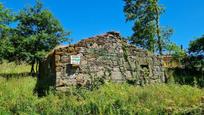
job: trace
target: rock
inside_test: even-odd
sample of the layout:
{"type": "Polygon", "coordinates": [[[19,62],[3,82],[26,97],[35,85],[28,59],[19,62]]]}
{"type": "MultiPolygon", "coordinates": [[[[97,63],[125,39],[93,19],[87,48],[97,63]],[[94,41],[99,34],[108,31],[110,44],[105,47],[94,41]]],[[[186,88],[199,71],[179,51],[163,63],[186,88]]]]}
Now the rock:
{"type": "Polygon", "coordinates": [[[62,71],[62,67],[56,67],[56,72],[61,72],[62,71]]]}
{"type": "Polygon", "coordinates": [[[66,55],[65,55],[61,57],[61,63],[69,63],[70,61],[70,57],[66,55]]]}
{"type": "Polygon", "coordinates": [[[60,60],[60,55],[55,55],[55,62],[59,62],[60,60]]]}
{"type": "Polygon", "coordinates": [[[56,50],[55,55],[63,55],[65,53],[63,52],[57,52],[56,50]]]}

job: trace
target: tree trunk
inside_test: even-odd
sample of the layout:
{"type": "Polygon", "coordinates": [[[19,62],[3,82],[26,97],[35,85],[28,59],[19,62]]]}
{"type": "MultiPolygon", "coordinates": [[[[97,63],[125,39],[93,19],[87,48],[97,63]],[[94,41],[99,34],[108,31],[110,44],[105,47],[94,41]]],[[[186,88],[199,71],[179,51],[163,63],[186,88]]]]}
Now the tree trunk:
{"type": "Polygon", "coordinates": [[[159,27],[159,25],[157,25],[157,32],[158,42],[159,54],[162,55],[163,55],[162,51],[163,47],[162,49],[161,39],[159,27]]]}
{"type": "MultiPolygon", "coordinates": [[[[156,22],[157,34],[158,42],[157,40],[159,50],[159,54],[162,55],[163,55],[162,51],[163,47],[162,49],[161,37],[160,32],[159,20],[160,16],[159,12],[158,7],[156,9],[156,14],[157,14],[156,18],[156,22]]],[[[157,6],[159,5],[155,5],[157,6]]]]}
{"type": "Polygon", "coordinates": [[[37,59],[36,66],[36,73],[38,76],[39,72],[39,61],[37,59]]]}
{"type": "Polygon", "coordinates": [[[31,64],[31,70],[30,75],[31,73],[32,77],[35,77],[35,70],[34,69],[35,61],[32,61],[31,64]]]}

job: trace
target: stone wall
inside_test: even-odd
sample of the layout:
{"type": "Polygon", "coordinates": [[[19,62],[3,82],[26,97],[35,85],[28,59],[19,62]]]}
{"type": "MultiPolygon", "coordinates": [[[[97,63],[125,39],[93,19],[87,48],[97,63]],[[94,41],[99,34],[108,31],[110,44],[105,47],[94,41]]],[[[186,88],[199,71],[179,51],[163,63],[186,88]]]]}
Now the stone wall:
{"type": "Polygon", "coordinates": [[[164,70],[162,66],[161,60],[159,57],[155,56],[147,51],[138,48],[134,46],[129,44],[124,40],[120,37],[119,33],[113,32],[108,32],[108,33],[90,38],[82,40],[78,44],[71,45],[64,47],[59,47],[54,49],[49,55],[46,60],[45,60],[40,64],[40,68],[39,81],[52,81],[53,85],[58,89],[65,88],[71,85],[84,85],[89,84],[93,82],[97,79],[102,79],[105,81],[121,82],[128,81],[134,81],[136,84],[141,85],[153,83],[157,83],[164,82],[164,70]],[[75,65],[71,64],[71,56],[80,56],[80,65],[75,65]]]}

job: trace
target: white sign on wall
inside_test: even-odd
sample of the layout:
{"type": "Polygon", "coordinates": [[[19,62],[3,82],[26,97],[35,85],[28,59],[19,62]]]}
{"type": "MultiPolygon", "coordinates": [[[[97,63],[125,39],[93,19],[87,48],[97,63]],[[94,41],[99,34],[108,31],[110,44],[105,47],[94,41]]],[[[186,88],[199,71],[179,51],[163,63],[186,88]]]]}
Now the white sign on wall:
{"type": "Polygon", "coordinates": [[[71,64],[76,65],[80,65],[80,56],[78,55],[71,55],[71,64]]]}

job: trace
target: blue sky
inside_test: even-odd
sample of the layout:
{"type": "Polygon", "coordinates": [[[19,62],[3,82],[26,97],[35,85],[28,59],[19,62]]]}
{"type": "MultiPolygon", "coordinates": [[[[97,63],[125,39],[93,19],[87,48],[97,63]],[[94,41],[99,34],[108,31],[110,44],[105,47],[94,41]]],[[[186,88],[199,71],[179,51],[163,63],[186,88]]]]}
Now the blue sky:
{"type": "MultiPolygon", "coordinates": [[[[124,4],[123,0],[41,0],[44,4],[46,8],[53,12],[54,16],[59,20],[65,29],[72,32],[70,38],[73,38],[74,43],[84,38],[90,37],[94,35],[101,34],[112,30],[120,32],[124,36],[131,36],[132,32],[131,28],[133,24],[125,22],[125,16],[124,18],[123,8],[124,4]]],[[[165,6],[166,10],[165,14],[162,15],[161,20],[161,25],[166,26],[171,26],[174,30],[174,35],[170,38],[175,42],[179,45],[182,44],[186,49],[190,40],[194,40],[195,38],[200,36],[204,34],[204,20],[203,22],[204,16],[204,0],[159,0],[165,6]]],[[[6,7],[16,12],[17,12],[24,7],[30,5],[34,5],[34,0],[0,0],[6,7]]]]}

